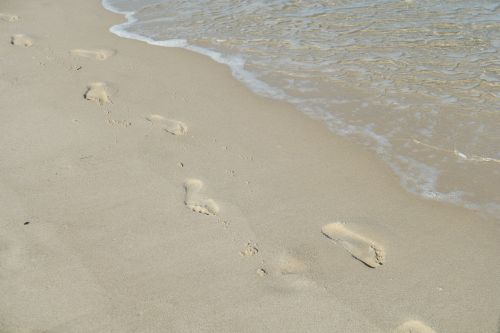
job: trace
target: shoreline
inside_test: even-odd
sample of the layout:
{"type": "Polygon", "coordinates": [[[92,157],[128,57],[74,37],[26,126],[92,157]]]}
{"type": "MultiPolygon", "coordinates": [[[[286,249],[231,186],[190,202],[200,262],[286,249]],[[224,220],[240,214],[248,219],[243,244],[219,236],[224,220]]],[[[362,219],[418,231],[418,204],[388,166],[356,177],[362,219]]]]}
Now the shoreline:
{"type": "Polygon", "coordinates": [[[20,16],[16,22],[0,22],[4,70],[0,83],[3,90],[1,131],[3,139],[0,183],[2,243],[0,259],[2,264],[0,330],[22,332],[37,330],[54,332],[213,331],[288,331],[389,332],[409,320],[419,320],[439,332],[497,332],[500,297],[496,279],[500,274],[497,264],[499,227],[493,219],[453,205],[421,199],[403,190],[389,168],[370,153],[328,131],[322,123],[311,119],[285,103],[257,96],[232,77],[229,69],[201,55],[186,50],[161,48],[113,35],[106,30],[124,17],[104,10],[99,1],[82,3],[70,0],[23,3],[8,0],[0,11],[20,16]],[[362,244],[370,239],[385,250],[383,266],[372,269],[363,263],[363,254],[349,253],[342,244],[362,244]],[[323,227],[340,220],[355,236],[339,241],[337,229],[323,227]],[[25,34],[34,45],[27,47],[7,43],[14,34],[25,34]]]}
{"type": "MultiPolygon", "coordinates": [[[[107,0],[102,0],[103,7],[110,12],[123,16],[124,21],[110,27],[109,31],[117,36],[140,41],[151,45],[172,48],[179,48],[203,55],[218,63],[229,67],[233,77],[244,84],[252,92],[263,97],[285,102],[297,110],[307,115],[312,119],[319,120],[337,137],[343,137],[368,150],[370,154],[374,154],[388,166],[394,176],[398,177],[399,183],[407,192],[422,198],[451,204],[474,211],[479,211],[491,218],[499,220],[500,207],[494,200],[488,201],[487,197],[478,193],[470,192],[464,184],[459,188],[451,189],[453,183],[461,184],[461,176],[449,169],[442,170],[406,155],[398,155],[394,152],[391,144],[387,147],[386,138],[376,132],[370,132],[360,137],[339,134],[337,130],[332,129],[330,123],[320,114],[315,116],[309,115],[300,102],[296,101],[279,87],[270,86],[265,82],[256,78],[254,74],[245,69],[246,62],[242,58],[229,56],[216,50],[191,44],[186,39],[176,39],[158,40],[136,33],[127,31],[127,28],[137,22],[136,11],[123,11],[109,4],[107,0]],[[373,146],[364,146],[362,143],[364,139],[373,140],[379,142],[373,146]],[[403,165],[399,164],[397,160],[405,160],[410,167],[406,170],[403,165]],[[440,183],[448,187],[448,191],[438,188],[440,183]]],[[[464,161],[487,162],[499,163],[493,158],[485,158],[474,155],[467,155],[457,150],[449,150],[412,138],[411,142],[420,146],[439,152],[450,154],[464,161]]],[[[341,131],[353,125],[345,122],[341,131]]],[[[494,196],[495,186],[493,185],[490,190],[490,195],[494,196]]],[[[480,183],[477,177],[475,182],[480,183]]],[[[483,175],[483,179],[489,176],[483,175]]]]}

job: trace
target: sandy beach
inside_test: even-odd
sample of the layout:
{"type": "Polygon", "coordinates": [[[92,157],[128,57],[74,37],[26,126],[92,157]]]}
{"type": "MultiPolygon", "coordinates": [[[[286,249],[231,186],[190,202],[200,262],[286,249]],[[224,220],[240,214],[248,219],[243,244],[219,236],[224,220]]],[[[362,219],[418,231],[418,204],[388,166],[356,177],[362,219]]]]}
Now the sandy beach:
{"type": "Polygon", "coordinates": [[[4,0],[0,5],[0,249],[0,332],[301,332],[498,333],[500,329],[500,226],[494,217],[444,203],[426,200],[404,191],[395,175],[371,152],[331,133],[321,122],[312,120],[285,103],[258,97],[232,77],[229,69],[203,56],[185,50],[160,47],[115,36],[108,31],[111,26],[124,21],[123,16],[106,11],[98,0],[4,0]]]}

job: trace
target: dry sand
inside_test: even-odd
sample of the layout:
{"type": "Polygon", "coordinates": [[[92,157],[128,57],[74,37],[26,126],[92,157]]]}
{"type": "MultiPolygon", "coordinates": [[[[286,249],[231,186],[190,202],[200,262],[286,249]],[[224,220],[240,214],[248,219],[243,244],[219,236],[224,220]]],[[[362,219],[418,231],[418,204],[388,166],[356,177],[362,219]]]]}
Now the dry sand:
{"type": "Polygon", "coordinates": [[[498,333],[500,306],[500,232],[498,222],[472,211],[421,199],[404,192],[386,166],[372,154],[329,133],[321,123],[311,120],[286,104],[257,97],[232,78],[228,69],[202,56],[182,50],[157,47],[116,37],[107,29],[124,19],[103,9],[98,0],[3,0],[0,5],[0,332],[455,332],[498,333]]]}

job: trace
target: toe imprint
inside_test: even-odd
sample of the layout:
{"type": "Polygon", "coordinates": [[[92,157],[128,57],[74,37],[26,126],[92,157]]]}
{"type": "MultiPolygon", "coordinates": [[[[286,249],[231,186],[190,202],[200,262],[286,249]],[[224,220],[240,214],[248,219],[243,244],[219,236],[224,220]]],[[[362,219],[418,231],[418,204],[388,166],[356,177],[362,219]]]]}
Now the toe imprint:
{"type": "Polygon", "coordinates": [[[213,199],[201,197],[199,193],[203,185],[202,181],[197,179],[189,179],[184,182],[185,194],[185,200],[184,202],[187,207],[196,212],[207,215],[217,215],[219,211],[219,208],[217,204],[213,199]]]}

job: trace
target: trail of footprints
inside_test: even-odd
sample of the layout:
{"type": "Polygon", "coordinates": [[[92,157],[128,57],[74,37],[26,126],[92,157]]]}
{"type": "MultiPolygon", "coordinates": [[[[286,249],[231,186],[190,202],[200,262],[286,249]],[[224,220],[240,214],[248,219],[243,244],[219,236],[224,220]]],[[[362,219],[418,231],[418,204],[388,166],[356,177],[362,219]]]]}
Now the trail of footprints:
{"type": "MultiPolygon", "coordinates": [[[[322,234],[340,246],[354,258],[371,268],[377,268],[385,263],[385,251],[383,247],[371,239],[351,231],[344,223],[334,222],[323,226],[321,230],[322,234]]],[[[183,184],[185,192],[184,202],[185,206],[194,212],[205,215],[215,216],[219,214],[220,208],[216,201],[203,194],[204,184],[200,179],[190,178],[185,180],[183,184]]],[[[185,123],[177,120],[169,119],[157,114],[150,114],[144,118],[153,126],[159,128],[173,135],[184,135],[188,129],[185,123]]],[[[96,102],[99,106],[112,103],[108,86],[103,82],[92,82],[87,87],[83,96],[86,100],[96,102]]],[[[117,54],[116,50],[108,49],[74,49],[69,52],[72,56],[101,61],[104,61],[117,54]]],[[[437,333],[431,328],[418,320],[409,320],[397,327],[392,333],[437,333]]],[[[305,263],[293,258],[289,258],[278,265],[280,274],[284,276],[303,272],[306,268],[305,263]]],[[[10,40],[10,45],[28,48],[34,45],[34,38],[24,34],[14,34],[10,40]]],[[[259,251],[255,244],[248,242],[239,255],[245,257],[255,256],[259,251]]],[[[19,20],[19,16],[11,14],[0,13],[0,21],[7,22],[14,22],[19,20]]],[[[259,276],[264,277],[268,275],[268,270],[259,267],[256,272],[259,276]]]]}

